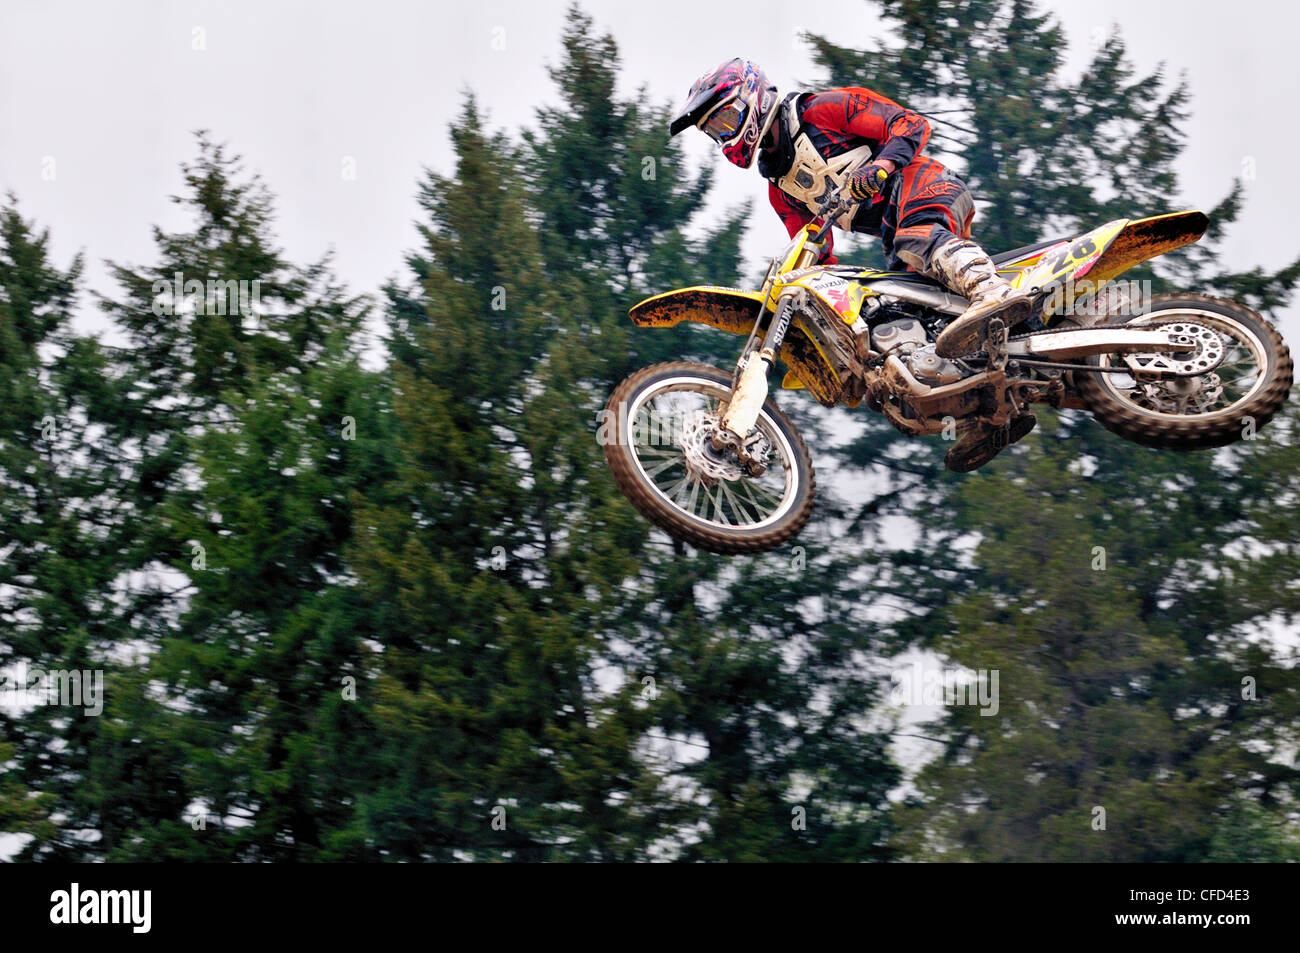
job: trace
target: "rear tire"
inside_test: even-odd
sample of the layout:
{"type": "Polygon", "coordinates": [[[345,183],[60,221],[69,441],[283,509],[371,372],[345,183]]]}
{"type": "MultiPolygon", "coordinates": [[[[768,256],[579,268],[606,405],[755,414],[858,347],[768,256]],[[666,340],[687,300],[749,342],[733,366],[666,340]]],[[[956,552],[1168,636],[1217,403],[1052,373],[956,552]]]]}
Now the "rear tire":
{"type": "Polygon", "coordinates": [[[651,397],[661,393],[688,393],[723,402],[730,393],[732,376],[716,368],[688,362],[671,362],[644,368],[624,380],[612,393],[606,409],[615,429],[604,442],[604,452],[612,473],[623,494],[648,519],[670,535],[703,550],[723,554],[755,553],[775,549],[796,535],[807,522],[815,501],[815,477],[808,449],[790,419],[768,398],[760,414],[758,429],[767,432],[783,463],[784,484],[780,502],[769,519],[756,520],[754,526],[727,526],[695,514],[695,496],[688,512],[668,498],[639,459],[634,437],[634,408],[646,407],[651,397]]]}
{"type": "MultiPolygon", "coordinates": [[[[1293,364],[1290,352],[1277,330],[1256,312],[1233,301],[1195,294],[1154,295],[1150,309],[1116,324],[1158,324],[1180,319],[1212,326],[1229,344],[1230,356],[1213,372],[1186,380],[1199,381],[1212,377],[1224,380],[1225,406],[1207,408],[1202,412],[1177,412],[1150,407],[1151,400],[1117,382],[1124,375],[1074,372],[1075,386],[1084,404],[1105,428],[1138,444],[1161,449],[1186,450],[1220,447],[1241,440],[1252,426],[1256,431],[1270,420],[1285,403],[1292,383],[1293,364]],[[1254,379],[1241,384],[1239,396],[1226,390],[1227,379],[1233,372],[1228,365],[1234,348],[1254,360],[1259,369],[1254,379]]],[[[1112,362],[1109,355],[1090,357],[1084,362],[1095,367],[1112,362]]]]}

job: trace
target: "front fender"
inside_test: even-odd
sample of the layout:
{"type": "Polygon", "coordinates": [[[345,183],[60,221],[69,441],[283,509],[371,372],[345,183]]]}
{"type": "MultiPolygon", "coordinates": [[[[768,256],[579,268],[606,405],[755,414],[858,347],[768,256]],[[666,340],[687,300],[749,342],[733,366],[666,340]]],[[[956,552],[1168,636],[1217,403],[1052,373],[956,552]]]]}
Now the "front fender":
{"type": "Polygon", "coordinates": [[[634,323],[643,327],[673,327],[685,321],[707,325],[732,333],[748,335],[758,315],[763,296],[759,292],[715,286],[696,286],[668,292],[645,299],[630,309],[629,314],[634,323]]]}
{"type": "MultiPolygon", "coordinates": [[[[683,322],[697,323],[740,335],[748,335],[758,317],[764,298],[759,292],[716,286],[696,286],[668,292],[643,300],[628,311],[632,320],[637,326],[661,328],[673,327],[683,322]]],[[[831,407],[845,399],[845,382],[839,370],[828,359],[804,325],[802,316],[795,316],[779,356],[789,369],[782,386],[788,388],[806,387],[821,404],[831,407]]]]}

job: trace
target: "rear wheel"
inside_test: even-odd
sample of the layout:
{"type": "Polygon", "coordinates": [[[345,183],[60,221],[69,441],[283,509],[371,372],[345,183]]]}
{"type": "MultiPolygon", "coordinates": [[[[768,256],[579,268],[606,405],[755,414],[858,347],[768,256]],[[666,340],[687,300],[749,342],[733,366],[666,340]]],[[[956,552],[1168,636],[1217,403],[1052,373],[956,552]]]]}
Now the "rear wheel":
{"type": "Polygon", "coordinates": [[[713,452],[710,439],[731,395],[731,376],[718,369],[694,363],[677,362],[650,366],[630,376],[614,390],[607,407],[611,427],[604,435],[604,453],[621,491],[643,515],[674,537],[711,552],[730,554],[763,552],[779,546],[797,534],[811,514],[815,495],[815,479],[808,450],[792,423],[770,399],[763,404],[754,432],[746,442],[752,458],[764,462],[743,466],[734,454],[713,452]]]}
{"type": "MultiPolygon", "coordinates": [[[[1129,325],[1162,325],[1185,322],[1213,329],[1226,351],[1221,363],[1205,374],[1153,381],[1142,381],[1128,373],[1075,372],[1075,385],[1085,405],[1106,428],[1139,444],[1164,449],[1187,450],[1224,446],[1241,439],[1268,422],[1285,403],[1292,382],[1293,366],[1289,350],[1276,330],[1256,312],[1232,301],[1194,294],[1154,296],[1150,310],[1118,323],[1129,325]]],[[[1124,367],[1123,356],[1101,355],[1086,359],[1091,366],[1124,367]]]]}

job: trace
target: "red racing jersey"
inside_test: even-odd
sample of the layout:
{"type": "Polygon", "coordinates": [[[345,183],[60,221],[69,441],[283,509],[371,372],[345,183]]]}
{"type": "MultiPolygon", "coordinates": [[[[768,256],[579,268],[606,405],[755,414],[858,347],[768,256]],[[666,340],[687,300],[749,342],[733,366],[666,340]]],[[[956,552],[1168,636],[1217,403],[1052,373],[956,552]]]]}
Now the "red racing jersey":
{"type": "MultiPolygon", "coordinates": [[[[845,87],[797,97],[786,107],[796,109],[802,131],[810,137],[814,146],[823,157],[830,158],[864,145],[870,145],[873,159],[891,160],[900,171],[919,159],[929,164],[936,161],[919,155],[930,137],[930,126],[924,117],[881,94],[862,87],[845,87]]],[[[769,184],[769,200],[784,222],[791,237],[814,218],[811,211],[801,202],[783,192],[773,181],[769,184]]],[[[776,150],[760,154],[759,171],[770,180],[777,178],[788,168],[789,134],[782,129],[776,150]]],[[[885,201],[883,193],[872,200],[872,208],[865,217],[866,231],[873,231],[871,224],[879,222],[881,210],[874,208],[885,201]]],[[[825,262],[834,263],[833,240],[828,232],[825,262]]]]}

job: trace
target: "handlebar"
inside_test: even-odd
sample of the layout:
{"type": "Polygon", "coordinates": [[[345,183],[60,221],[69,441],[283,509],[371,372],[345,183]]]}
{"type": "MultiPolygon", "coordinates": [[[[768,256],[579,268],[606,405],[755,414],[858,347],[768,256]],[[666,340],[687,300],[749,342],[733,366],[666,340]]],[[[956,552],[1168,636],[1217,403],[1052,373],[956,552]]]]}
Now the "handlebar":
{"type": "Polygon", "coordinates": [[[855,209],[860,203],[847,199],[840,193],[835,193],[828,196],[826,201],[819,207],[813,218],[823,218],[823,225],[812,237],[813,242],[820,243],[833,226],[834,221],[840,214],[851,209],[855,209]]]}

